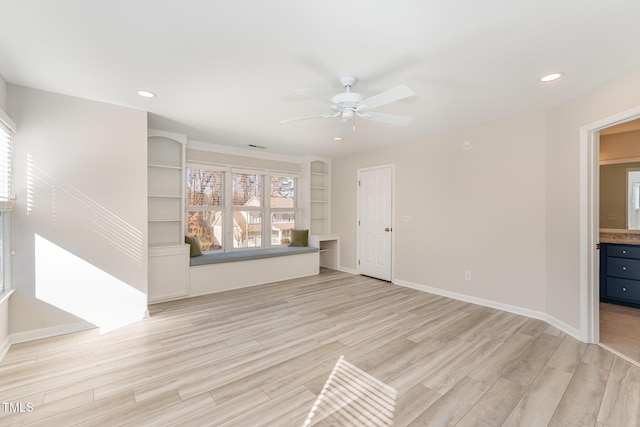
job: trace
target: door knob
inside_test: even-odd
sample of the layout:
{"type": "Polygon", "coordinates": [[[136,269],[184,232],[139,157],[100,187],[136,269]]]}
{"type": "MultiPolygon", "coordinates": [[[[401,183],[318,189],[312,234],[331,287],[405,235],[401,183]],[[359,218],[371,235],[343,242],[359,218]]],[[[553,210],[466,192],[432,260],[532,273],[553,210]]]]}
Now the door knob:
{"type": "Polygon", "coordinates": [[[387,228],[386,227],[384,231],[386,232],[389,232],[390,230],[390,228],[388,227],[387,228]]]}

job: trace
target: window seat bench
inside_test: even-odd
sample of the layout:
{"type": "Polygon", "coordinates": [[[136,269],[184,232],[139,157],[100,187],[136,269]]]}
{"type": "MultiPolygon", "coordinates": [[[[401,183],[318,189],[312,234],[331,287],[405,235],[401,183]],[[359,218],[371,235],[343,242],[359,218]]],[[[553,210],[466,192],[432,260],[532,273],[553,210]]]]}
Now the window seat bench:
{"type": "Polygon", "coordinates": [[[319,274],[319,249],[315,247],[286,247],[281,247],[262,249],[254,249],[230,252],[204,254],[200,256],[190,258],[189,279],[189,296],[197,296],[296,278],[319,274]]]}
{"type": "Polygon", "coordinates": [[[257,259],[277,257],[297,254],[318,252],[318,248],[306,246],[307,247],[295,246],[286,246],[282,247],[276,247],[264,249],[254,249],[238,251],[226,252],[206,253],[200,256],[190,258],[190,265],[192,266],[250,260],[257,259]]]}

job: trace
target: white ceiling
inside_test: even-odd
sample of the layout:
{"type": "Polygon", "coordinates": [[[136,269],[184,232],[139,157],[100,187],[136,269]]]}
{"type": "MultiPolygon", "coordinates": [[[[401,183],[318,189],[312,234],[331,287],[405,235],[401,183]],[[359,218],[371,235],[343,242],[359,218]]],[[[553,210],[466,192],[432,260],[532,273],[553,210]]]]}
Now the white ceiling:
{"type": "Polygon", "coordinates": [[[194,140],[241,147],[256,144],[268,147],[266,151],[296,155],[338,156],[388,144],[422,140],[429,136],[527,112],[545,110],[640,65],[640,1],[636,0],[504,0],[397,0],[391,1],[369,0],[118,0],[100,1],[74,0],[0,0],[0,74],[11,83],[150,111],[150,127],[188,134],[194,140]],[[416,117],[416,121],[406,128],[362,120],[355,134],[338,143],[332,140],[339,119],[321,119],[283,124],[279,120],[331,112],[320,103],[292,92],[302,87],[330,97],[342,91],[338,78],[348,72],[360,78],[353,90],[369,97],[404,82],[417,93],[415,97],[381,107],[375,111],[416,117]],[[537,78],[558,69],[567,73],[561,81],[543,84],[537,78]],[[157,98],[145,99],[135,94],[141,88],[157,93],[157,98]]]}

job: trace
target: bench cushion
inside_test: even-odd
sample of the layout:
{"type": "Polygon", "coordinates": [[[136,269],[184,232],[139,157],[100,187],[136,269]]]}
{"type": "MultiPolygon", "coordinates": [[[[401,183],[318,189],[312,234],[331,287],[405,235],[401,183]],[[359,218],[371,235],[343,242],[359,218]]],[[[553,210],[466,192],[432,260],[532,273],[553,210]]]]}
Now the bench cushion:
{"type": "Polygon", "coordinates": [[[190,259],[190,265],[193,266],[240,261],[283,256],[298,254],[317,252],[319,248],[311,247],[298,247],[285,246],[265,249],[253,249],[228,252],[206,253],[201,256],[195,257],[190,259]]]}

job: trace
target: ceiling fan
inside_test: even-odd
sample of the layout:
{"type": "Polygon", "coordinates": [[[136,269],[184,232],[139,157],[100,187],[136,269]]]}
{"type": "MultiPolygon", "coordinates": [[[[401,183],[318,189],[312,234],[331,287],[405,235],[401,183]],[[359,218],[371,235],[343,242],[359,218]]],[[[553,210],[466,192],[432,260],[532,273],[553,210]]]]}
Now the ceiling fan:
{"type": "Polygon", "coordinates": [[[298,94],[321,101],[326,104],[332,109],[334,113],[329,113],[283,120],[279,123],[284,123],[319,118],[331,118],[340,117],[335,140],[340,140],[351,131],[355,131],[355,117],[401,126],[406,126],[413,122],[413,117],[402,116],[370,111],[383,105],[410,97],[416,94],[405,85],[400,85],[372,97],[366,99],[360,94],[351,91],[352,86],[357,82],[356,76],[346,75],[340,78],[340,83],[345,87],[345,92],[335,95],[330,99],[307,89],[299,89],[294,91],[298,94]]]}

